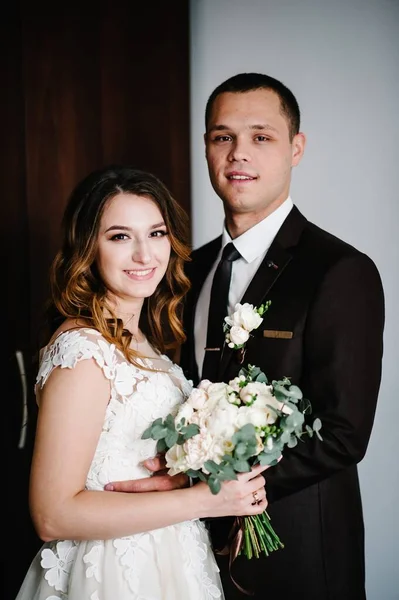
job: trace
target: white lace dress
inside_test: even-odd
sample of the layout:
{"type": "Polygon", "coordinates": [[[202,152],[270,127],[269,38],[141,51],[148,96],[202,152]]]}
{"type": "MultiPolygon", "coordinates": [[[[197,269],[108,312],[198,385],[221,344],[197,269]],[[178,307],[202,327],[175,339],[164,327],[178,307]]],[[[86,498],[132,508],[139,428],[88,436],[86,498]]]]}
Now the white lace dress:
{"type": "MultiPolygon", "coordinates": [[[[205,526],[201,520],[193,520],[117,539],[87,541],[57,540],[44,544],[32,562],[16,600],[202,600],[224,599],[219,574],[205,526]]],[[[54,367],[73,368],[80,360],[95,360],[111,384],[111,393],[99,441],[86,481],[86,489],[102,490],[109,481],[135,479],[150,475],[140,463],[156,454],[156,441],[141,439],[141,435],[153,420],[175,410],[190,391],[192,385],[185,378],[180,368],[164,356],[151,363],[164,368],[153,372],[142,370],[128,363],[120,351],[110,344],[97,332],[91,329],[79,329],[62,333],[44,352],[36,383],[43,386],[54,367]]]]}

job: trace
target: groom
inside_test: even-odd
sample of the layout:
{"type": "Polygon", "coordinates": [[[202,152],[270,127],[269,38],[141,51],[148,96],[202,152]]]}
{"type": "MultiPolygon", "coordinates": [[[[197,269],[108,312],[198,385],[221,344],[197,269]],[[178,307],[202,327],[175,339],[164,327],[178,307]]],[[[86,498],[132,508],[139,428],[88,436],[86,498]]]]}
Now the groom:
{"type": "MultiPolygon", "coordinates": [[[[254,599],[365,600],[364,532],[357,466],[365,454],[371,433],[380,383],[384,318],[384,295],[378,271],[369,257],[308,221],[293,203],[290,194],[291,170],[299,164],[304,152],[306,138],[300,131],[300,111],[295,97],[281,82],[263,74],[243,73],[230,78],[215,89],[207,102],[205,143],[207,163],[212,186],[224,204],[225,220],[222,235],[194,252],[189,267],[192,288],[187,301],[185,323],[188,339],[182,351],[182,367],[195,384],[201,378],[228,381],[237,375],[243,358],[216,338],[222,315],[232,311],[237,302],[259,305],[270,299],[271,304],[260,327],[256,329],[246,346],[245,364],[257,364],[270,378],[277,379],[287,376],[303,390],[313,407],[313,416],[321,418],[323,442],[313,438],[285,451],[280,464],[265,472],[269,516],[285,547],[266,558],[248,560],[240,555],[233,563],[231,573],[240,586],[254,591],[254,599]],[[227,298],[221,291],[227,285],[227,298]]],[[[136,491],[179,485],[181,480],[161,476],[147,480],[114,484],[115,490],[136,491]]],[[[218,558],[227,600],[243,599],[243,595],[231,581],[227,556],[218,558]]],[[[215,549],[224,547],[232,519],[216,519],[211,522],[211,533],[215,549]]]]}

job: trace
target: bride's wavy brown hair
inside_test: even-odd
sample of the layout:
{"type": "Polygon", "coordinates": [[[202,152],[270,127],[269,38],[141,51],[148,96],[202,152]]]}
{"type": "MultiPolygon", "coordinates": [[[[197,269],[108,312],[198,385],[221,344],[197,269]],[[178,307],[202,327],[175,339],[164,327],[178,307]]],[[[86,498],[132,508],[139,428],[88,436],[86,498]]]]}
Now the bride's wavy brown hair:
{"type": "Polygon", "coordinates": [[[133,335],[124,328],[122,320],[117,317],[107,297],[107,289],[96,268],[99,227],[104,210],[110,199],[122,192],[150,198],[157,204],[165,222],[171,245],[171,255],[165,275],[152,296],[144,300],[140,318],[140,328],[151,342],[161,353],[178,348],[185,338],[182,322],[183,299],[190,286],[189,281],[184,272],[184,263],[190,259],[188,215],[172,196],[164,184],[153,174],[126,166],[110,166],[94,172],[81,181],[72,192],[65,210],[62,223],[63,240],[61,250],[57,253],[50,270],[51,297],[46,310],[46,321],[48,332],[51,336],[65,318],[71,318],[97,330],[110,342],[120,349],[129,361],[135,363],[139,353],[129,348],[133,335]]]}

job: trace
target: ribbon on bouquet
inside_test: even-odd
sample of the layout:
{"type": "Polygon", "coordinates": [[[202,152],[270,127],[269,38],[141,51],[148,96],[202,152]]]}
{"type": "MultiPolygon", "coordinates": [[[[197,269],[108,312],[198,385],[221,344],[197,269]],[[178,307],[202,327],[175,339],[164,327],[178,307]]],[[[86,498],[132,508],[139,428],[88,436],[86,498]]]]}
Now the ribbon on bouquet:
{"type": "Polygon", "coordinates": [[[215,550],[216,554],[223,556],[229,556],[229,575],[234,585],[243,593],[247,595],[253,595],[254,593],[245,589],[241,585],[236,582],[232,574],[232,566],[234,562],[239,554],[243,544],[244,530],[244,518],[236,515],[231,529],[229,533],[226,545],[220,550],[215,550]]]}

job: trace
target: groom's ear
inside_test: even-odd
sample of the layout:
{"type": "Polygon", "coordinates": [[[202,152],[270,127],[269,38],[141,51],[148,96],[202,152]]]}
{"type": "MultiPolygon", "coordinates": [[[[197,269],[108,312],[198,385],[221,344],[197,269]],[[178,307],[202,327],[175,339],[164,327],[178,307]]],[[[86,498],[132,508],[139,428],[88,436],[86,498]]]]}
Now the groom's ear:
{"type": "Polygon", "coordinates": [[[300,132],[295,135],[292,141],[292,157],[291,166],[293,167],[297,166],[300,162],[303,156],[305,150],[306,142],[306,135],[300,132]]]}

